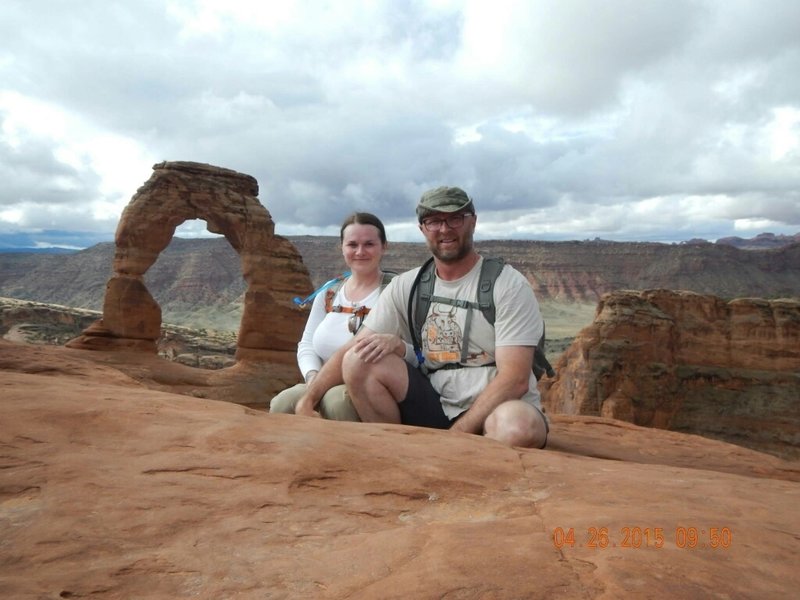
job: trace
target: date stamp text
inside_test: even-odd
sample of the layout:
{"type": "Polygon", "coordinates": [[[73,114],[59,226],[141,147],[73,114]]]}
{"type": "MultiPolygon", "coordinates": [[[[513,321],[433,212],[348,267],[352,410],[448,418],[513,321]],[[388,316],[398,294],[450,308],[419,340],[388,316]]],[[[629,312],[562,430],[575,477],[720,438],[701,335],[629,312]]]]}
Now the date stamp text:
{"type": "Polygon", "coordinates": [[[712,527],[678,526],[673,528],[629,526],[622,527],[617,530],[607,527],[599,526],[582,529],[556,527],[552,533],[553,544],[557,549],[579,547],[593,549],[621,548],[632,549],[662,548],[666,545],[673,545],[680,549],[729,549],[733,543],[733,532],[729,527],[719,526],[712,527]]]}

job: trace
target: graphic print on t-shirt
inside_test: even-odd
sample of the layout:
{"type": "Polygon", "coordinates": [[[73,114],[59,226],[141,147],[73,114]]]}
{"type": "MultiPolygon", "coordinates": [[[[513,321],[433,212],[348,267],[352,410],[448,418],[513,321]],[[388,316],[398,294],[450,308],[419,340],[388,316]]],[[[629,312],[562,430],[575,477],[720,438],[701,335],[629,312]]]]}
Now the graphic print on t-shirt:
{"type": "Polygon", "coordinates": [[[432,304],[424,325],[425,333],[423,344],[426,356],[433,361],[445,363],[450,362],[458,362],[461,357],[461,349],[463,338],[462,330],[455,318],[457,307],[449,305],[436,303],[432,304]]]}

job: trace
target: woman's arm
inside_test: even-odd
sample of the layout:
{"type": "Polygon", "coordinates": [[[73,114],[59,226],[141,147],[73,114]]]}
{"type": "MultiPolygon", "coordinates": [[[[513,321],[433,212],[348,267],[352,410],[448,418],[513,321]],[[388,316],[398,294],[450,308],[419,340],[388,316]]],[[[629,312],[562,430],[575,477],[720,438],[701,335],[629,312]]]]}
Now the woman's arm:
{"type": "Polygon", "coordinates": [[[322,360],[316,353],[313,346],[313,337],[316,330],[325,317],[325,294],[319,294],[315,297],[301,338],[297,347],[297,361],[299,369],[305,381],[308,382],[313,371],[318,372],[322,366],[322,360]]]}
{"type": "Polygon", "coordinates": [[[320,416],[316,410],[317,406],[326,392],[333,387],[343,383],[342,368],[342,362],[344,355],[356,342],[360,338],[370,332],[363,326],[358,334],[337,350],[307,385],[305,394],[300,399],[295,407],[295,414],[309,416],[320,416]]]}

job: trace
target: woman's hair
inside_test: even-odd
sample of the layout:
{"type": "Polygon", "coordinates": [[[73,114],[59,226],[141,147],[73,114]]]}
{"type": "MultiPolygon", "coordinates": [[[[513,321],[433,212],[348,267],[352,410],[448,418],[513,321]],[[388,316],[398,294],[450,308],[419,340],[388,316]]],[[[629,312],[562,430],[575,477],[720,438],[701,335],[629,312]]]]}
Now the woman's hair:
{"type": "Polygon", "coordinates": [[[344,232],[347,226],[353,224],[372,225],[378,229],[380,239],[382,244],[386,244],[387,240],[384,225],[378,217],[370,213],[360,212],[355,212],[347,217],[342,224],[340,231],[340,241],[343,242],[344,236],[344,232]]]}

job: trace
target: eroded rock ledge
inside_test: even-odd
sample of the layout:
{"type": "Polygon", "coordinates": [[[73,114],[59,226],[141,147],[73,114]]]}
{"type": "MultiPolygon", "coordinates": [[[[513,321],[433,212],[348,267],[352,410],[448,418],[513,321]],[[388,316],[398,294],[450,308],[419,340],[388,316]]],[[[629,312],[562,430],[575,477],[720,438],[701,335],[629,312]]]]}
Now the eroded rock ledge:
{"type": "Polygon", "coordinates": [[[795,300],[736,299],[728,302],[713,296],[663,290],[616,292],[602,296],[594,323],[582,331],[557,363],[558,378],[541,382],[545,407],[551,412],[609,417],[645,426],[699,434],[792,458],[800,457],[800,304],[795,300]]]}

